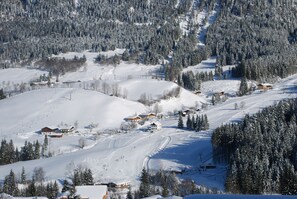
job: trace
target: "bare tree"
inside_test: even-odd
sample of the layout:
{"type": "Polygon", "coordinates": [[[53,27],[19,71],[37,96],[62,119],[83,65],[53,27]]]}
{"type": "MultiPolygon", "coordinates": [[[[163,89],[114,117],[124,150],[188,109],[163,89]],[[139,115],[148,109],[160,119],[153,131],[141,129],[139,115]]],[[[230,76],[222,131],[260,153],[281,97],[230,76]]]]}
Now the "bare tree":
{"type": "Polygon", "coordinates": [[[45,172],[42,167],[35,167],[34,169],[32,178],[37,182],[41,182],[45,180],[45,172]]]}
{"type": "Polygon", "coordinates": [[[128,93],[128,91],[125,87],[123,90],[123,98],[126,99],[127,99],[128,93]]]}
{"type": "Polygon", "coordinates": [[[238,104],[236,102],[234,105],[234,109],[237,110],[238,108],[238,104]]]}
{"type": "Polygon", "coordinates": [[[243,109],[245,106],[245,102],[243,101],[241,102],[240,103],[240,109],[243,109]]]}
{"type": "Polygon", "coordinates": [[[110,90],[110,88],[109,83],[108,85],[105,81],[104,83],[103,81],[102,88],[104,94],[109,94],[110,90]]]}
{"type": "Polygon", "coordinates": [[[162,107],[157,103],[156,103],[153,108],[153,112],[156,114],[160,113],[162,111],[162,107]]]}
{"type": "Polygon", "coordinates": [[[86,140],[84,138],[80,138],[78,142],[79,143],[79,147],[83,149],[86,145],[86,140]]]}

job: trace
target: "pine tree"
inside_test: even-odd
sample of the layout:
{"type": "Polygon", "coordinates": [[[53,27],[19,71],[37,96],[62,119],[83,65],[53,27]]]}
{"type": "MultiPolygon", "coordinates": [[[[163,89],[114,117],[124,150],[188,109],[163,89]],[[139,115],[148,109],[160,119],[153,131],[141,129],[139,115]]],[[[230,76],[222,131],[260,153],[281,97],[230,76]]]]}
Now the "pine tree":
{"type": "Polygon", "coordinates": [[[27,196],[36,196],[37,192],[36,186],[35,185],[35,181],[33,177],[32,180],[30,184],[28,186],[26,193],[27,196]]]}
{"type": "Polygon", "coordinates": [[[42,157],[45,157],[46,156],[46,152],[48,147],[48,137],[49,136],[45,135],[44,141],[42,145],[41,153],[42,157]]]}
{"type": "Polygon", "coordinates": [[[39,140],[37,140],[34,145],[34,159],[39,159],[40,157],[40,145],[38,141],[39,140]]]}
{"type": "Polygon", "coordinates": [[[192,121],[190,117],[190,113],[187,118],[187,123],[186,121],[187,129],[192,129],[192,121]]]}
{"type": "Polygon", "coordinates": [[[8,176],[6,176],[4,181],[3,188],[3,192],[13,196],[18,196],[19,192],[19,190],[17,184],[15,175],[13,171],[11,169],[10,172],[8,176]]]}
{"type": "Polygon", "coordinates": [[[163,198],[168,197],[169,193],[167,182],[166,177],[164,181],[162,184],[162,197],[165,197],[163,198]]]}
{"type": "Polygon", "coordinates": [[[62,193],[68,191],[70,189],[70,185],[67,179],[64,179],[63,184],[62,190],[61,191],[62,193]]]}
{"type": "Polygon", "coordinates": [[[140,197],[142,198],[147,197],[149,196],[150,188],[149,176],[147,171],[143,168],[141,176],[141,182],[139,190],[140,197]]]}
{"type": "Polygon", "coordinates": [[[242,96],[247,94],[248,92],[248,87],[246,78],[242,78],[240,84],[239,91],[239,95],[242,96]]]}
{"type": "Polygon", "coordinates": [[[178,128],[182,128],[181,129],[184,127],[183,123],[183,119],[181,115],[179,115],[178,124],[178,128]]]}
{"type": "Polygon", "coordinates": [[[133,199],[132,193],[130,187],[129,190],[127,193],[126,199],[133,199]]]}
{"type": "Polygon", "coordinates": [[[26,176],[25,169],[26,168],[22,167],[21,175],[21,179],[20,179],[22,184],[24,184],[26,181],[26,176]]]}
{"type": "Polygon", "coordinates": [[[85,169],[84,173],[83,174],[83,184],[86,185],[92,185],[94,184],[93,179],[92,173],[91,169],[85,169]]]}

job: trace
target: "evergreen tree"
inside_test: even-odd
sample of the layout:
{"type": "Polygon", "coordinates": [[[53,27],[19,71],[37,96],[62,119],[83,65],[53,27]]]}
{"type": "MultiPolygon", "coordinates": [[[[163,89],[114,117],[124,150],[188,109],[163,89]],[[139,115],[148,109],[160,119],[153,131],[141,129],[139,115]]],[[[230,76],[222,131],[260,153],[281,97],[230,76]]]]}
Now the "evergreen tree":
{"type": "Polygon", "coordinates": [[[91,169],[85,169],[83,175],[83,184],[88,185],[92,185],[94,184],[93,179],[92,173],[91,169]]]}
{"type": "Polygon", "coordinates": [[[39,140],[37,140],[34,145],[34,159],[39,159],[40,157],[40,145],[38,141],[39,140]]]}
{"type": "Polygon", "coordinates": [[[190,114],[188,114],[186,125],[187,125],[187,129],[192,129],[192,125],[193,127],[192,122],[192,121],[190,117],[190,114]]]}
{"type": "Polygon", "coordinates": [[[42,145],[41,153],[42,157],[45,157],[46,156],[46,152],[48,148],[48,137],[49,136],[45,135],[44,141],[42,145]]]}
{"type": "Polygon", "coordinates": [[[35,185],[35,181],[33,177],[32,180],[30,184],[29,183],[28,187],[26,191],[26,195],[29,196],[36,196],[37,194],[37,190],[35,185]]]}
{"type": "Polygon", "coordinates": [[[133,199],[132,193],[130,187],[129,190],[127,193],[126,199],[133,199]]]}
{"type": "Polygon", "coordinates": [[[149,175],[147,171],[143,168],[141,176],[141,182],[139,190],[139,193],[141,198],[148,197],[150,194],[150,188],[149,175]]]}
{"type": "Polygon", "coordinates": [[[26,182],[26,176],[25,169],[26,168],[22,167],[21,176],[20,182],[23,184],[26,182]]]}
{"type": "Polygon", "coordinates": [[[12,196],[18,196],[19,192],[19,190],[17,184],[16,178],[14,173],[11,169],[9,175],[5,177],[4,183],[3,186],[3,192],[8,194],[12,196]]]}
{"type": "Polygon", "coordinates": [[[169,192],[166,180],[164,181],[166,182],[162,183],[162,197],[164,197],[164,198],[169,196],[169,192]]]}
{"type": "Polygon", "coordinates": [[[247,79],[246,78],[242,78],[240,83],[239,92],[239,96],[242,96],[247,94],[248,92],[248,88],[247,79]]]}
{"type": "Polygon", "coordinates": [[[183,123],[183,119],[181,115],[179,115],[178,124],[178,128],[182,128],[181,129],[184,127],[183,123]]]}
{"type": "Polygon", "coordinates": [[[0,100],[7,98],[6,97],[4,94],[4,93],[3,89],[0,89],[0,100]]]}

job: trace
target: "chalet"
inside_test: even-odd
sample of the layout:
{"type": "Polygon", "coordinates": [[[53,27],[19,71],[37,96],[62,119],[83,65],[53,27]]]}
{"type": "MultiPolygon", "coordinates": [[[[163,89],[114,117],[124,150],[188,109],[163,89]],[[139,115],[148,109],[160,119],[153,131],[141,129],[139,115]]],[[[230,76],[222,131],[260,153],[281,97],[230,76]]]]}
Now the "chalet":
{"type": "Polygon", "coordinates": [[[149,129],[152,133],[153,132],[158,131],[162,129],[162,124],[159,122],[154,122],[150,124],[149,129]]]}
{"type": "Polygon", "coordinates": [[[45,127],[41,129],[41,133],[43,134],[56,133],[61,131],[57,128],[55,128],[45,127]]]}
{"type": "Polygon", "coordinates": [[[73,132],[75,128],[73,127],[68,128],[60,129],[61,132],[65,134],[73,132]]]}
{"type": "Polygon", "coordinates": [[[258,84],[257,87],[259,90],[269,90],[273,88],[272,84],[264,83],[260,83],[262,84],[258,84]]]}
{"type": "Polygon", "coordinates": [[[89,186],[77,186],[75,187],[76,191],[76,194],[79,198],[84,199],[107,199],[108,197],[108,190],[106,185],[91,185],[89,186]]]}
{"type": "Polygon", "coordinates": [[[156,116],[157,115],[153,113],[150,113],[146,114],[142,114],[138,116],[142,118],[142,119],[146,119],[155,118],[156,116]]]}
{"type": "Polygon", "coordinates": [[[136,117],[131,117],[125,118],[123,119],[127,122],[138,122],[142,120],[143,119],[139,116],[134,116],[136,117]]]}
{"type": "Polygon", "coordinates": [[[55,138],[59,138],[63,136],[63,134],[60,129],[56,128],[53,128],[45,127],[41,129],[41,134],[48,135],[50,137],[55,138]]]}

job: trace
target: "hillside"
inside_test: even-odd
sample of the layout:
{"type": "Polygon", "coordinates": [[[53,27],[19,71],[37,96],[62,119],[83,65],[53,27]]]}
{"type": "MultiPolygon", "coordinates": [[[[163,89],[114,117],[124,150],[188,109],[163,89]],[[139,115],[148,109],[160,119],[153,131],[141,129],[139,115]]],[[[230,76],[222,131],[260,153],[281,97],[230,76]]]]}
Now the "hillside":
{"type": "MultiPolygon", "coordinates": [[[[236,194],[295,194],[297,189],[297,169],[295,125],[287,123],[296,121],[296,115],[284,109],[277,110],[282,113],[275,115],[275,110],[266,108],[282,100],[297,97],[297,0],[141,0],[56,0],[52,1],[36,0],[11,0],[0,2],[0,190],[15,196],[44,196],[46,191],[49,198],[56,198],[63,185],[72,193],[75,185],[109,183],[115,183],[125,187],[114,192],[110,188],[110,198],[126,198],[126,192],[133,194],[130,198],[138,199],[152,195],[167,197],[171,195],[193,198],[205,197],[191,194],[222,193],[226,191],[236,194]],[[253,131],[242,127],[255,121],[246,119],[260,111],[267,112],[253,131]],[[281,140],[286,147],[271,142],[272,138],[258,134],[257,145],[253,145],[256,129],[273,133],[277,143],[281,140]],[[36,182],[33,176],[41,167],[44,172],[45,179],[36,182]],[[269,158],[278,159],[282,163],[289,162],[284,170],[279,163],[268,165],[269,158]],[[258,158],[257,148],[270,153],[258,158]],[[252,170],[269,171],[262,175],[255,176],[252,170]],[[234,130],[227,130],[220,134],[226,126],[232,126],[234,130]],[[290,131],[291,140],[282,136],[290,131]],[[64,184],[64,179],[69,179],[70,185],[64,184]],[[27,181],[22,179],[26,170],[27,181]],[[37,191],[28,190],[36,185],[37,191]],[[276,180],[274,186],[270,179],[276,180]],[[278,184],[283,184],[281,191],[278,184]],[[216,146],[223,143],[227,146],[216,146]],[[276,154],[284,154],[280,158],[276,154]],[[75,172],[89,172],[84,174],[75,172]]],[[[212,198],[216,195],[209,195],[204,198],[212,198]]]]}

